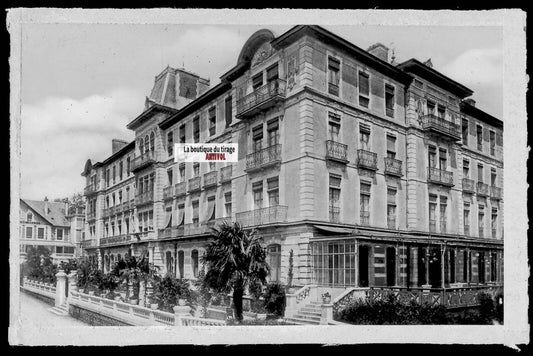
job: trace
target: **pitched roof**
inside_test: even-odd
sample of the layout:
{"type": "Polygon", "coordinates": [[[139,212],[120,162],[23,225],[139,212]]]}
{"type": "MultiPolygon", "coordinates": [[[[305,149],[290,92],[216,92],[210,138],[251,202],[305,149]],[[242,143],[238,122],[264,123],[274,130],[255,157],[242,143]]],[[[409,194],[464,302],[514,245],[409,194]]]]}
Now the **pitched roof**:
{"type": "Polygon", "coordinates": [[[37,201],[33,200],[21,199],[25,204],[49,223],[54,226],[71,226],[66,218],[65,203],[63,202],[54,202],[48,201],[48,207],[49,211],[47,215],[45,212],[45,201],[37,201]]]}

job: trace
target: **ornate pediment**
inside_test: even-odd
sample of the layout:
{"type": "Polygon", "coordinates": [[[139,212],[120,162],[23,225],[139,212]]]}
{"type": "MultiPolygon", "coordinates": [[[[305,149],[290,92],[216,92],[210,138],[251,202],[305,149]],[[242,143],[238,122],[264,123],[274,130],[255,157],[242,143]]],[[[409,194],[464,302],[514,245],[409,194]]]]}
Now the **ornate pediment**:
{"type": "Polygon", "coordinates": [[[269,42],[265,42],[264,44],[259,47],[259,48],[255,53],[251,61],[251,67],[257,66],[273,55],[275,51],[272,47],[269,42]]]}

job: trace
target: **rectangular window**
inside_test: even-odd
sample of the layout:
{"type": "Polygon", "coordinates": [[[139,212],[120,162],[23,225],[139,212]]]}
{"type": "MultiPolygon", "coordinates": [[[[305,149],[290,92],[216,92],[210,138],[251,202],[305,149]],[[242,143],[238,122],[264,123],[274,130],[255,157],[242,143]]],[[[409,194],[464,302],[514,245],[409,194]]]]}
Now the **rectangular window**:
{"type": "Polygon", "coordinates": [[[113,184],[115,184],[116,180],[116,166],[113,166],[112,168],[113,180],[113,184]]]}
{"type": "Polygon", "coordinates": [[[429,195],[429,231],[432,232],[436,232],[436,222],[437,218],[436,216],[437,200],[437,196],[435,195],[429,195]]]}
{"type": "Polygon", "coordinates": [[[330,174],[329,179],[329,209],[330,221],[334,222],[338,222],[340,217],[340,204],[341,182],[341,177],[337,175],[330,174]]]}
{"type": "Polygon", "coordinates": [[[57,229],[56,232],[56,239],[59,240],[63,240],[63,230],[61,229],[57,229]]]}
{"type": "Polygon", "coordinates": [[[32,234],[33,234],[32,227],[26,227],[26,237],[27,239],[31,239],[33,237],[32,234]]]}
{"type": "Polygon", "coordinates": [[[443,106],[442,105],[438,105],[437,108],[437,115],[439,118],[444,120],[445,116],[446,108],[443,106]]]}
{"type": "Polygon", "coordinates": [[[168,184],[169,186],[173,184],[173,172],[172,168],[170,168],[167,170],[168,184]]]}
{"type": "Polygon", "coordinates": [[[224,204],[225,208],[225,217],[231,217],[232,211],[232,193],[230,192],[228,192],[224,194],[225,202],[224,204]]]}
{"type": "Polygon", "coordinates": [[[328,58],[328,93],[337,96],[339,95],[340,69],[340,61],[337,59],[330,56],[328,58]]]}
{"type": "Polygon", "coordinates": [[[483,177],[483,166],[482,164],[478,164],[478,174],[477,181],[480,182],[484,182],[483,177]]]}
{"type": "Polygon", "coordinates": [[[360,124],[359,127],[359,139],[360,149],[368,151],[370,150],[369,139],[370,141],[370,126],[364,124],[360,124]]]}
{"type": "Polygon", "coordinates": [[[254,91],[261,87],[263,84],[263,73],[261,72],[253,77],[252,80],[252,86],[254,91]]]}
{"type": "Polygon", "coordinates": [[[392,135],[387,134],[386,138],[387,144],[387,157],[390,158],[395,159],[396,155],[396,137],[392,135]]]}
{"type": "Polygon", "coordinates": [[[497,221],[498,213],[497,209],[494,209],[493,207],[491,217],[491,222],[492,238],[496,238],[497,236],[497,221]]]}
{"type": "Polygon", "coordinates": [[[193,142],[195,143],[199,143],[200,139],[200,129],[199,120],[200,120],[199,116],[198,116],[193,119],[193,142]]]}
{"type": "Polygon", "coordinates": [[[279,76],[278,69],[278,63],[277,63],[273,65],[266,70],[267,83],[269,83],[277,80],[279,76]]]}
{"type": "Polygon", "coordinates": [[[429,168],[437,168],[436,156],[436,148],[433,146],[428,146],[428,160],[429,168]]]}
{"type": "Polygon", "coordinates": [[[435,115],[435,103],[429,100],[428,99],[426,104],[427,110],[427,114],[430,115],[435,115]]]}
{"type": "Polygon", "coordinates": [[[387,191],[387,225],[389,229],[396,229],[397,227],[396,216],[396,200],[397,190],[393,188],[388,188],[387,191]]]}
{"type": "Polygon", "coordinates": [[[464,145],[468,145],[468,120],[464,119],[462,119],[462,140],[464,145]]]}
{"type": "Polygon", "coordinates": [[[370,221],[370,200],[371,188],[371,184],[365,183],[360,183],[360,215],[361,225],[369,225],[370,221]]]}
{"type": "Polygon", "coordinates": [[[466,203],[464,205],[463,215],[464,233],[465,236],[470,236],[470,204],[466,203]]]}
{"type": "Polygon", "coordinates": [[[463,160],[463,178],[469,178],[469,161],[467,160],[463,160]]]}
{"type": "Polygon", "coordinates": [[[227,128],[231,125],[232,119],[232,98],[230,95],[225,101],[225,127],[227,128]]]}
{"type": "Polygon", "coordinates": [[[261,182],[257,182],[253,183],[252,187],[254,203],[254,209],[261,209],[263,206],[263,187],[262,180],[261,182]]]}
{"type": "Polygon", "coordinates": [[[447,198],[441,195],[440,200],[440,232],[442,233],[446,233],[447,231],[447,198]]]}
{"type": "Polygon", "coordinates": [[[110,171],[108,168],[106,171],[106,187],[109,187],[110,185],[110,171]]]}
{"type": "Polygon", "coordinates": [[[496,168],[495,170],[495,168],[491,168],[491,186],[497,186],[496,180],[497,180],[496,168]]]}
{"type": "Polygon", "coordinates": [[[490,131],[489,135],[490,145],[490,155],[494,156],[495,154],[495,133],[494,131],[490,131]]]}
{"type": "Polygon", "coordinates": [[[476,126],[477,144],[477,149],[480,151],[484,150],[483,149],[482,128],[481,124],[476,126]]]}
{"type": "Polygon", "coordinates": [[[216,134],[216,107],[211,107],[213,108],[210,108],[208,113],[209,121],[209,135],[212,136],[216,134]]]}
{"type": "Polygon", "coordinates": [[[200,164],[198,163],[194,163],[193,166],[193,177],[199,177],[200,175],[200,164]]]}
{"type": "Polygon", "coordinates": [[[390,117],[394,117],[394,112],[395,94],[395,90],[393,86],[386,84],[385,87],[385,97],[386,115],[390,117]]]}
{"type": "Polygon", "coordinates": [[[44,228],[38,228],[38,232],[37,237],[39,239],[44,239],[44,230],[45,232],[44,228]]]}
{"type": "Polygon", "coordinates": [[[356,285],[356,265],[355,252],[356,246],[354,240],[338,240],[334,241],[323,241],[310,243],[311,253],[311,267],[313,283],[323,286],[338,287],[342,288],[356,285]]]}
{"type": "Polygon", "coordinates": [[[275,206],[279,205],[279,179],[278,177],[275,177],[267,179],[267,190],[269,202],[269,206],[275,206]]]}
{"type": "Polygon", "coordinates": [[[340,142],[339,141],[340,123],[341,122],[340,117],[340,116],[330,112],[329,114],[328,112],[328,139],[336,142],[340,142]]]}
{"type": "Polygon", "coordinates": [[[367,108],[369,107],[369,76],[368,74],[363,72],[359,72],[358,74],[359,88],[359,98],[358,96],[360,106],[367,108]]]}
{"type": "Polygon", "coordinates": [[[179,167],[179,181],[181,182],[185,181],[185,164],[183,163],[181,163],[179,167]]]}
{"type": "Polygon", "coordinates": [[[179,140],[181,144],[185,143],[186,139],[186,128],[185,124],[184,124],[180,126],[179,131],[180,138],[179,140]]]}
{"type": "Polygon", "coordinates": [[[199,222],[199,201],[193,201],[192,204],[192,208],[193,212],[192,217],[192,223],[194,224],[198,224],[199,222]]]}
{"type": "Polygon", "coordinates": [[[171,131],[167,133],[167,151],[169,156],[172,156],[173,154],[173,148],[174,144],[173,139],[173,131],[171,131]]]}
{"type": "Polygon", "coordinates": [[[448,169],[447,168],[447,153],[446,149],[440,148],[439,151],[439,169],[444,170],[448,169]]]}
{"type": "Polygon", "coordinates": [[[277,117],[276,119],[270,120],[267,124],[268,144],[269,147],[271,147],[278,144],[279,142],[279,121],[277,117]]]}
{"type": "Polygon", "coordinates": [[[257,152],[261,151],[262,147],[263,131],[263,127],[264,126],[260,125],[255,127],[252,130],[253,148],[253,152],[257,152]]]}
{"type": "Polygon", "coordinates": [[[124,162],[120,161],[119,166],[119,180],[121,181],[123,178],[123,163],[124,162]]]}
{"type": "Polygon", "coordinates": [[[478,212],[478,220],[479,236],[480,238],[484,237],[484,207],[483,205],[479,205],[478,212]]]}

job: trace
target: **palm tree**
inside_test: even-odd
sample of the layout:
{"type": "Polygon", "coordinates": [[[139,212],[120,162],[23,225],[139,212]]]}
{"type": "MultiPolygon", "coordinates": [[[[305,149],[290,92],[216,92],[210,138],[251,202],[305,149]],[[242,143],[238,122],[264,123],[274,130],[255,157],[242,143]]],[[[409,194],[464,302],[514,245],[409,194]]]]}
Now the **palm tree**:
{"type": "Polygon", "coordinates": [[[207,268],[204,283],[218,292],[226,292],[233,291],[233,300],[236,320],[242,321],[242,304],[245,288],[258,283],[265,284],[270,269],[266,261],[266,249],[262,247],[262,237],[256,234],[256,230],[246,230],[237,222],[232,224],[225,222],[218,228],[212,228],[213,241],[209,243],[201,260],[207,268]]]}

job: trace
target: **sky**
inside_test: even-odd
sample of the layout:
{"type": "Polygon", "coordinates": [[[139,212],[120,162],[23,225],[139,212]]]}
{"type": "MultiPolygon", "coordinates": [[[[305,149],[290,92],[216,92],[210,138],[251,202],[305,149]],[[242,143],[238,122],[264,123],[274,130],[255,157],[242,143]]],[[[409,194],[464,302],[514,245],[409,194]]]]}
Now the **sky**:
{"type": "MultiPolygon", "coordinates": [[[[150,92],[155,78],[166,66],[181,67],[211,80],[211,87],[219,83],[219,77],[236,64],[238,55],[246,40],[257,30],[268,27],[277,37],[293,27],[285,25],[244,25],[108,24],[35,24],[23,24],[21,36],[21,197],[28,199],[61,198],[83,191],[85,180],[81,175],[86,160],[100,161],[111,155],[111,138],[133,140],[134,134],[125,126],[143,111],[145,98],[150,92]]],[[[398,63],[413,58],[424,61],[430,58],[435,69],[473,90],[477,107],[503,120],[502,47],[503,36],[501,27],[467,26],[355,26],[321,25],[325,28],[364,49],[379,41],[393,49],[398,63]]]]}

